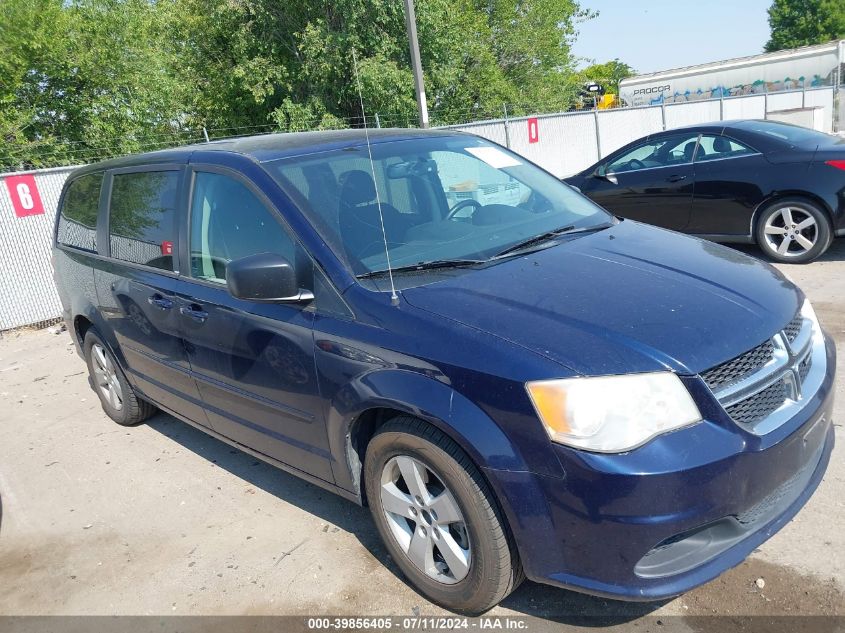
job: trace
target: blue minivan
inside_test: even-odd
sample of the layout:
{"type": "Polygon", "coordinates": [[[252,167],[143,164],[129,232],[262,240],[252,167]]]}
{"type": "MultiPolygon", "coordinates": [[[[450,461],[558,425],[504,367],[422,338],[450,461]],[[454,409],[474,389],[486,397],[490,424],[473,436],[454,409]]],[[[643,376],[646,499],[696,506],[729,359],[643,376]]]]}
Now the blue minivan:
{"type": "Polygon", "coordinates": [[[429,599],[459,613],[482,613],[507,596],[524,579],[622,600],[655,600],[680,594],[735,566],[797,513],[821,481],[833,447],[832,410],[835,352],[804,295],[777,270],[731,249],[613,216],[526,159],[478,137],[451,131],[355,130],[242,138],[138,155],[87,166],[70,175],[60,199],[53,263],[66,321],[106,413],[120,425],[138,424],[158,409],[356,503],[368,505],[385,546],[410,583],[429,599]]]}

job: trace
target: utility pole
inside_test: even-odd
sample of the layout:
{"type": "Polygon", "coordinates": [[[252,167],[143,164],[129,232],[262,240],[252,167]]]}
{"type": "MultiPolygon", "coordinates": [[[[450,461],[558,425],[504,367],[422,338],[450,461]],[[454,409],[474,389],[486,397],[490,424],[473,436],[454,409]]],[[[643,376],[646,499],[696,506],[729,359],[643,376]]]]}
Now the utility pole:
{"type": "Polygon", "coordinates": [[[420,128],[429,128],[429,121],[425,91],[422,72],[416,26],[416,21],[413,0],[404,0],[405,8],[406,27],[408,35],[412,68],[414,76],[416,95],[419,113],[420,128]]]}

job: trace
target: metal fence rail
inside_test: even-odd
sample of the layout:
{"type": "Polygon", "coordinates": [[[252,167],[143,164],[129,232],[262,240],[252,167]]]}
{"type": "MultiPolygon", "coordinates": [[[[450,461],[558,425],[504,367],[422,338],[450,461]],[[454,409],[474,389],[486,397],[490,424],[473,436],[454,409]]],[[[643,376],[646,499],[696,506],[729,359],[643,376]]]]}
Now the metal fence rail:
{"type": "MultiPolygon", "coordinates": [[[[765,118],[777,112],[806,108],[820,108],[822,129],[831,132],[836,120],[834,87],[802,91],[752,95],[683,103],[599,111],[576,112],[475,122],[451,127],[471,132],[507,146],[561,178],[576,173],[629,142],[655,131],[711,121],[745,118],[765,118]]],[[[58,200],[64,181],[75,166],[2,175],[6,186],[0,185],[0,331],[55,319],[61,315],[61,307],[52,278],[51,255],[52,233],[58,200]],[[31,174],[43,206],[43,213],[19,217],[12,199],[13,194],[21,195],[9,186],[17,176],[31,174]]]]}
{"type": "Polygon", "coordinates": [[[471,132],[507,146],[560,177],[572,175],[626,144],[650,133],[684,126],[721,120],[779,118],[782,111],[792,112],[804,108],[818,108],[821,113],[821,130],[833,132],[835,117],[835,92],[833,86],[813,89],[757,95],[740,96],[662,105],[542,115],[462,124],[448,127],[471,132]],[[538,132],[536,142],[529,142],[527,128],[529,120],[536,120],[538,132]]]}

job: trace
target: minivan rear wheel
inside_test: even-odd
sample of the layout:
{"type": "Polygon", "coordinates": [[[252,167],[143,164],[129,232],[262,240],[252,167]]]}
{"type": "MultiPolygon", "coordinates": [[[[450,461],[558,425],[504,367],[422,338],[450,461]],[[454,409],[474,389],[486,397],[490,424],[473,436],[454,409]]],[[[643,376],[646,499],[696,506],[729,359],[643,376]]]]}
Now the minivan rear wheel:
{"type": "Polygon", "coordinates": [[[99,398],[104,412],[113,420],[122,426],[131,426],[139,424],[151,416],[156,410],[153,405],[139,397],[128,382],[115,357],[94,328],[89,328],[85,335],[83,349],[89,372],[89,380],[92,388],[99,398]]]}
{"type": "Polygon", "coordinates": [[[373,518],[388,551],[410,583],[431,601],[458,613],[479,614],[491,609],[519,585],[523,576],[517,551],[492,491],[476,466],[454,442],[429,424],[411,417],[402,416],[393,419],[378,430],[367,447],[364,469],[366,493],[373,518]]]}

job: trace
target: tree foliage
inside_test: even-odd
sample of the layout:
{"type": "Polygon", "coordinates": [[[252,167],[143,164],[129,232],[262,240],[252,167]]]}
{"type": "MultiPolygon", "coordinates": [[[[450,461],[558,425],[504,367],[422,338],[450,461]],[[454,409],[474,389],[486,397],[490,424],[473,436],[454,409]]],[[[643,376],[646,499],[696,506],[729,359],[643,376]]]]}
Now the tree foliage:
{"type": "Polygon", "coordinates": [[[841,0],[774,0],[768,11],[771,36],[764,49],[768,52],[822,43],[845,38],[845,2],[841,0]]]}
{"type": "Polygon", "coordinates": [[[167,3],[152,3],[145,0],[99,0],[95,2],[61,2],[57,0],[4,0],[0,44],[0,71],[3,83],[0,87],[0,154],[19,159],[29,165],[50,164],[58,159],[83,160],[100,155],[100,148],[109,147],[120,153],[132,152],[176,131],[182,111],[179,84],[168,57],[160,52],[166,40],[171,17],[167,3]]]}
{"type": "Polygon", "coordinates": [[[616,58],[610,61],[604,63],[591,65],[582,70],[581,73],[584,82],[594,82],[604,87],[607,93],[618,94],[619,88],[619,84],[622,80],[635,74],[634,68],[616,58]]]}
{"type": "MultiPolygon", "coordinates": [[[[352,51],[356,52],[364,102],[368,115],[379,113],[383,124],[404,126],[416,123],[415,99],[402,0],[90,0],[2,0],[0,8],[0,166],[32,166],[83,161],[196,138],[204,126],[212,137],[252,131],[318,129],[360,124],[361,108],[355,84],[352,51]]],[[[579,80],[570,48],[579,22],[594,17],[574,0],[416,0],[417,23],[426,87],[433,122],[452,123],[479,116],[499,116],[505,103],[511,112],[568,108],[577,96],[579,80]]]]}

